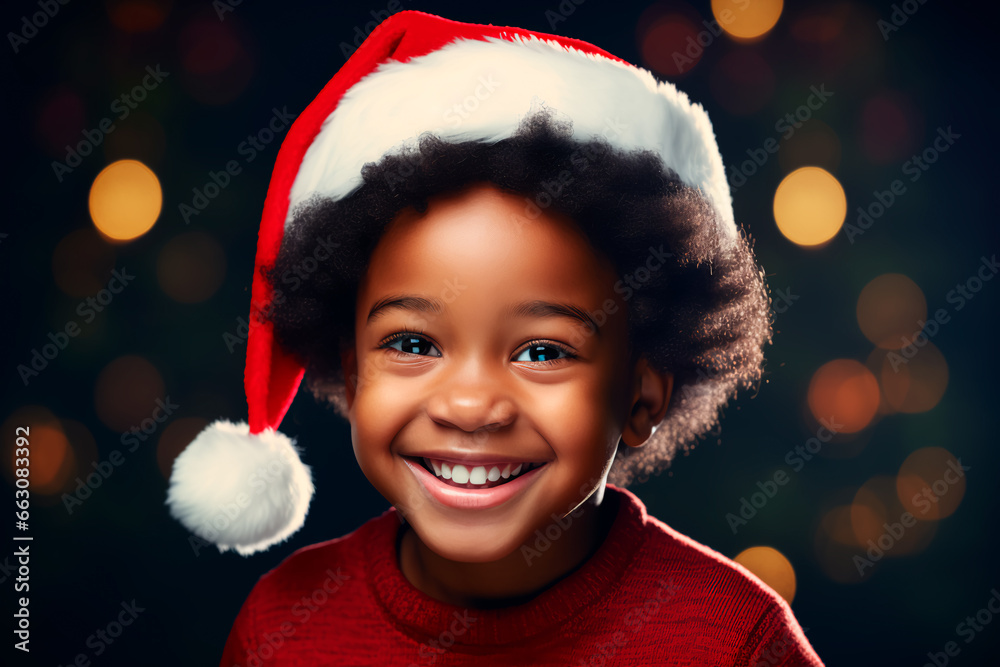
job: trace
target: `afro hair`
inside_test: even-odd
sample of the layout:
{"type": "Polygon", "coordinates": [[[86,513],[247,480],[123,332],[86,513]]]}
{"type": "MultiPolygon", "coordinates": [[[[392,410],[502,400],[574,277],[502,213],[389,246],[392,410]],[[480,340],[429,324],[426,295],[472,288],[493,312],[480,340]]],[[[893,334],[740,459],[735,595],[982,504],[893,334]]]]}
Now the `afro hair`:
{"type": "Polygon", "coordinates": [[[619,447],[608,481],[623,487],[664,470],[678,450],[687,448],[718,425],[720,411],[739,389],[749,389],[761,379],[764,346],[771,341],[770,302],[762,271],[742,230],[733,240],[718,223],[714,210],[700,191],[685,184],[651,151],[619,151],[601,137],[584,143],[571,139],[571,126],[541,112],[523,121],[516,134],[501,141],[448,143],[426,132],[408,149],[364,166],[362,185],[343,200],[314,197],[296,208],[274,265],[263,270],[279,298],[264,316],[271,318],[278,344],[304,361],[308,386],[317,397],[330,400],[340,414],[347,416],[344,373],[339,359],[342,347],[353,344],[356,296],[370,257],[387,225],[405,208],[425,212],[429,198],[485,182],[526,197],[526,211],[549,208],[569,216],[623,275],[649,275],[626,291],[630,345],[656,369],[674,374],[674,387],[666,415],[644,447],[619,447]],[[338,250],[311,273],[301,271],[322,240],[338,250]],[[641,272],[653,247],[672,260],[655,271],[641,272]]]}

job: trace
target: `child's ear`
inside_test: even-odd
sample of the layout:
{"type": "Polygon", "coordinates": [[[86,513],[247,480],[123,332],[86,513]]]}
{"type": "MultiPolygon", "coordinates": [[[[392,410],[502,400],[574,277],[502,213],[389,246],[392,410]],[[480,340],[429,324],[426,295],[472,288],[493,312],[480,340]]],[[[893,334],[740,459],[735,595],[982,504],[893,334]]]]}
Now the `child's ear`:
{"type": "Polygon", "coordinates": [[[627,420],[621,438],[628,447],[638,447],[645,443],[652,434],[653,427],[661,422],[667,411],[673,387],[673,377],[671,373],[658,371],[650,366],[645,357],[639,357],[633,373],[633,388],[630,414],[627,420]]]}
{"type": "Polygon", "coordinates": [[[352,409],[357,387],[358,372],[356,351],[353,342],[347,343],[341,345],[340,355],[341,363],[345,380],[345,390],[348,410],[352,409]]]}

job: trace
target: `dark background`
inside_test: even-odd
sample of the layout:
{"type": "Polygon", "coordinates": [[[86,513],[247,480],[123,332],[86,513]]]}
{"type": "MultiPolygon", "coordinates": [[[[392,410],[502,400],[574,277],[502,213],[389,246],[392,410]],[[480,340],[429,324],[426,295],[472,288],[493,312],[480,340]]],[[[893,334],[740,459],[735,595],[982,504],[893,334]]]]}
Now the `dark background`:
{"type": "MultiPolygon", "coordinates": [[[[693,67],[681,74],[659,71],[709,110],[727,167],[775,136],[775,121],[805,102],[811,86],[825,85],[835,95],[734,194],[737,220],[749,231],[772,288],[797,297],[775,319],[774,345],[768,349],[765,383],[729,404],[719,430],[673,464],[670,472],[633,487],[653,515],[731,558],[748,546],[771,545],[789,558],[798,579],[793,609],[818,653],[830,665],[920,665],[951,640],[959,644],[955,665],[995,664],[1000,626],[997,618],[966,644],[955,625],[984,607],[1000,580],[997,563],[995,325],[1000,281],[989,282],[958,312],[945,296],[998,250],[994,191],[996,22],[985,3],[970,9],[940,0],[927,0],[886,41],[876,23],[894,12],[889,2],[790,2],[766,38],[750,45],[715,36],[693,67]],[[854,309],[863,286],[886,272],[904,274],[922,289],[929,312],[946,307],[953,317],[931,340],[948,364],[947,390],[931,410],[882,414],[858,435],[837,437],[735,535],[724,518],[784,464],[784,455],[816,432],[805,398],[814,371],[834,358],[867,361],[874,347],[860,331],[854,309]],[[850,559],[865,549],[828,536],[832,519],[870,479],[895,476],[907,455],[924,447],[942,447],[971,467],[958,508],[859,576],[850,559]],[[799,248],[778,233],[771,208],[776,186],[794,168],[815,163],[834,174],[847,192],[848,223],[901,173],[901,165],[949,125],[962,137],[853,244],[843,231],[820,249],[799,248]]],[[[196,548],[163,506],[170,460],[208,419],[246,419],[242,381],[245,345],[229,350],[223,336],[247,316],[257,229],[278,140],[246,164],[236,147],[267,124],[275,107],[297,115],[344,62],[341,44],[354,41],[390,3],[244,2],[219,17],[211,2],[73,2],[60,8],[16,54],[5,38],[3,66],[4,185],[9,188],[0,239],[6,338],[2,385],[2,494],[13,499],[13,427],[33,425],[33,464],[54,482],[33,484],[31,519],[31,656],[3,646],[4,664],[68,665],[82,652],[99,665],[216,664],[232,621],[256,579],[301,546],[343,535],[387,508],[353,461],[347,424],[303,392],[281,426],[303,445],[318,488],[305,527],[286,543],[249,558],[196,548]],[[88,190],[101,168],[122,157],[141,160],[155,172],[163,188],[163,210],[151,231],[126,244],[100,241],[88,216],[88,190]],[[76,306],[122,267],[137,277],[26,387],[15,368],[76,315],[76,306]],[[61,183],[50,165],[108,115],[111,103],[158,64],[170,75],[61,183]],[[168,398],[178,406],[147,440],[130,452],[103,413],[135,425],[152,413],[153,398],[168,398]],[[233,158],[245,169],[187,225],[178,208],[233,158]],[[61,498],[117,448],[125,460],[70,514],[61,498]],[[99,657],[86,640],[133,600],[145,611],[99,657]]],[[[696,26],[713,18],[708,3],[585,0],[551,26],[559,1],[532,4],[410,1],[397,5],[470,22],[510,25],[580,38],[647,68],[639,38],[659,16],[679,13],[696,26]]],[[[5,2],[0,29],[18,32],[37,2],[5,2]]],[[[15,573],[0,570],[6,622],[12,624],[15,573]]],[[[17,534],[10,516],[2,533],[17,534]]]]}

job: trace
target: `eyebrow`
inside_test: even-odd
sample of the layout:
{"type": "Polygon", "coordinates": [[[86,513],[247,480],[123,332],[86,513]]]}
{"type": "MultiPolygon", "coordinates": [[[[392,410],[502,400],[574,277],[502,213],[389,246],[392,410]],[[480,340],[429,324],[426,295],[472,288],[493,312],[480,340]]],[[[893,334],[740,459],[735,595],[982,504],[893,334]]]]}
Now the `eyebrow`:
{"type": "Polygon", "coordinates": [[[393,309],[406,310],[421,312],[440,313],[443,308],[438,300],[409,295],[393,295],[384,298],[375,303],[370,310],[367,319],[367,324],[371,323],[380,316],[393,309]]]}
{"type": "Polygon", "coordinates": [[[541,300],[535,300],[518,304],[507,309],[505,314],[514,317],[520,316],[539,317],[565,317],[577,320],[586,326],[591,332],[597,334],[600,338],[601,332],[595,320],[583,309],[573,305],[549,302],[541,300]]]}
{"type": "MultiPolygon", "coordinates": [[[[562,317],[574,319],[582,323],[591,331],[600,337],[601,331],[595,320],[583,309],[574,305],[549,302],[541,300],[534,300],[512,305],[505,310],[504,315],[508,317],[562,317]]],[[[444,309],[440,301],[412,295],[392,295],[379,300],[370,309],[367,320],[369,324],[383,314],[393,309],[406,310],[439,314],[444,309]]]]}

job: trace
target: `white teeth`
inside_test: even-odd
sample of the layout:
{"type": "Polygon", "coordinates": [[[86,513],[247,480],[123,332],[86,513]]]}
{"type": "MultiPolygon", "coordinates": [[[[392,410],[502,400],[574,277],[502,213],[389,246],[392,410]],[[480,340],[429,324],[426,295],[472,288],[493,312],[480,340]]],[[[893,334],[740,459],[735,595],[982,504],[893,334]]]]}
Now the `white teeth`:
{"type": "Polygon", "coordinates": [[[488,482],[496,482],[501,479],[506,480],[511,479],[538,466],[531,463],[511,463],[492,465],[488,467],[484,465],[470,466],[459,464],[450,464],[444,461],[423,458],[424,464],[432,469],[435,475],[446,480],[451,480],[460,485],[468,483],[475,485],[484,485],[488,482]]]}
{"type": "Polygon", "coordinates": [[[468,469],[463,465],[459,464],[452,467],[452,480],[460,485],[468,482],[470,477],[468,469]]]}

